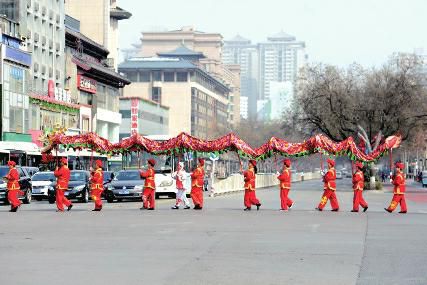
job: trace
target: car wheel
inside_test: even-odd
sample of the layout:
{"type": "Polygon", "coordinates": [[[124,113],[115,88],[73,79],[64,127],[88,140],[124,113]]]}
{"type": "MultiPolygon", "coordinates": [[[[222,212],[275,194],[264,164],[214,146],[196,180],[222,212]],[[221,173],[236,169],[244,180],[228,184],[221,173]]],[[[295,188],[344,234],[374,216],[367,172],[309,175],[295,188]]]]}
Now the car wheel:
{"type": "Polygon", "coordinates": [[[25,193],[25,197],[23,201],[24,204],[30,204],[31,202],[32,196],[31,191],[32,190],[28,189],[27,190],[25,193]]]}
{"type": "Polygon", "coordinates": [[[114,199],[112,198],[107,198],[107,202],[109,203],[113,203],[114,201],[114,199]]]}
{"type": "Polygon", "coordinates": [[[83,192],[81,201],[84,203],[88,203],[89,199],[89,194],[87,190],[84,190],[84,194],[83,192]]]}
{"type": "Polygon", "coordinates": [[[52,195],[50,195],[49,194],[48,199],[49,204],[54,204],[56,201],[56,197],[52,195]]]}
{"type": "Polygon", "coordinates": [[[155,195],[155,199],[159,199],[160,195],[156,193],[155,195]]]}

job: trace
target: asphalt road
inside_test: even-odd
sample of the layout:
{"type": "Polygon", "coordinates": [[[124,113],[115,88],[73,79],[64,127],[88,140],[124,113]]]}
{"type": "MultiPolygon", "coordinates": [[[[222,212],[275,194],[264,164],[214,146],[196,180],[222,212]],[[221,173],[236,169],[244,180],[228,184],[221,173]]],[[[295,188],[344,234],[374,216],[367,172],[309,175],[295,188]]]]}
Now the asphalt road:
{"type": "Polygon", "coordinates": [[[91,212],[92,204],[76,204],[71,212],[55,213],[55,206],[43,201],[24,206],[17,214],[7,213],[8,207],[0,207],[0,284],[341,284],[427,284],[427,190],[420,189],[417,184],[409,185],[407,196],[409,211],[406,215],[386,213],[383,209],[389,204],[392,195],[388,186],[384,192],[374,191],[364,193],[369,205],[368,213],[350,213],[352,196],[349,180],[345,179],[338,183],[338,198],[340,202],[340,213],[314,211],[322,193],[319,181],[295,183],[290,196],[295,200],[295,207],[287,213],[278,211],[279,198],[277,189],[264,189],[257,192],[263,205],[260,211],[243,212],[243,193],[206,199],[206,207],[203,211],[185,210],[171,211],[173,200],[159,199],[156,211],[139,211],[140,203],[131,202],[110,204],[106,203],[103,212],[91,212]]]}

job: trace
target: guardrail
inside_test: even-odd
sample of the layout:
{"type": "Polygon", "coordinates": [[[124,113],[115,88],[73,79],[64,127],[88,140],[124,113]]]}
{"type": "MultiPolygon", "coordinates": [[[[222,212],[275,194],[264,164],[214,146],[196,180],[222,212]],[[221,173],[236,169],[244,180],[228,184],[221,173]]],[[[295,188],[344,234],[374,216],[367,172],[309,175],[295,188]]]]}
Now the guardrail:
{"type": "MultiPolygon", "coordinates": [[[[210,189],[210,196],[212,197],[222,195],[229,193],[238,192],[244,190],[244,186],[243,175],[239,174],[234,174],[225,179],[215,179],[214,183],[210,189]]],[[[256,187],[257,189],[275,186],[279,186],[279,181],[276,174],[256,174],[256,187]]],[[[306,173],[292,173],[292,182],[297,182],[317,179],[321,180],[321,176],[319,172],[310,172],[306,173]]]]}

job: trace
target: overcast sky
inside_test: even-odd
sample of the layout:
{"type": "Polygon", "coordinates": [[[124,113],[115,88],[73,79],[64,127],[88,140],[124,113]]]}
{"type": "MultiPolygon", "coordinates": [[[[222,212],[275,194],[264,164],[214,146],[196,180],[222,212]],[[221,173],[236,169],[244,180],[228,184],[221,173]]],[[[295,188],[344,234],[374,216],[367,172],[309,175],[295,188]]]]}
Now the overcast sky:
{"type": "Polygon", "coordinates": [[[321,62],[342,66],[357,62],[365,66],[380,65],[394,52],[412,52],[416,48],[423,48],[427,51],[427,0],[261,0],[165,0],[159,1],[147,0],[118,0],[118,5],[132,13],[132,19],[120,21],[120,48],[128,48],[133,43],[139,42],[141,31],[157,29],[178,29],[184,26],[192,25],[198,30],[209,32],[220,32],[226,40],[238,34],[257,42],[265,40],[267,36],[282,30],[305,42],[310,61],[321,62]]]}

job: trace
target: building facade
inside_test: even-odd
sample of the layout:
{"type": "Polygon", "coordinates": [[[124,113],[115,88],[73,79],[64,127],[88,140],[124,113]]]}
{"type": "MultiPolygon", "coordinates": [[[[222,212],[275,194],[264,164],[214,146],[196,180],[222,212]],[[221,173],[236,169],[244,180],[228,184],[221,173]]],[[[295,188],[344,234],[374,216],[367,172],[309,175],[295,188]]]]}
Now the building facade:
{"type": "Polygon", "coordinates": [[[122,123],[120,127],[120,140],[136,133],[144,135],[167,135],[169,132],[168,123],[169,125],[169,108],[150,100],[139,97],[120,97],[120,112],[122,116],[122,123]]]}
{"type": "Polygon", "coordinates": [[[81,25],[81,32],[110,51],[108,57],[105,61],[108,66],[117,69],[118,59],[119,59],[118,26],[120,20],[128,19],[131,17],[131,13],[119,7],[116,0],[74,0],[65,2],[65,10],[66,14],[80,21],[81,25]]]}
{"type": "Polygon", "coordinates": [[[290,111],[290,110],[294,95],[294,84],[290,81],[286,81],[282,82],[270,82],[270,97],[269,99],[270,109],[269,120],[280,120],[286,113],[290,111]]]}
{"type": "Polygon", "coordinates": [[[151,57],[168,53],[182,46],[183,46],[197,53],[205,55],[195,63],[198,67],[206,72],[211,76],[224,83],[230,90],[229,102],[227,108],[227,119],[230,125],[238,125],[240,120],[240,68],[225,65],[222,60],[222,56],[223,38],[221,34],[217,33],[207,33],[199,31],[190,26],[187,26],[177,30],[157,32],[142,32],[141,43],[134,45],[135,50],[127,50],[126,53],[135,55],[138,57],[151,57]]]}
{"type": "Polygon", "coordinates": [[[248,120],[247,119],[249,118],[248,113],[248,97],[242,96],[240,98],[240,114],[241,118],[248,120]]]}
{"type": "Polygon", "coordinates": [[[120,89],[131,82],[125,78],[104,63],[108,57],[109,51],[103,46],[97,43],[79,31],[79,21],[67,15],[66,20],[66,67],[65,72],[67,76],[65,86],[70,94],[71,102],[80,106],[79,116],[77,120],[78,125],[77,128],[82,132],[95,132],[99,135],[113,142],[119,142],[120,125],[122,121],[119,104],[120,89]]]}
{"type": "Polygon", "coordinates": [[[53,81],[56,87],[63,88],[64,76],[64,46],[65,40],[64,11],[64,0],[53,1],[49,0],[7,0],[0,2],[0,14],[6,15],[10,19],[20,23],[20,31],[22,36],[26,38],[25,44],[26,50],[32,54],[32,65],[28,79],[28,83],[29,93],[35,93],[41,95],[47,95],[48,83],[53,81]]]}
{"type": "Polygon", "coordinates": [[[28,84],[30,75],[31,61],[32,61],[31,54],[21,49],[23,38],[20,32],[19,23],[13,21],[5,17],[0,17],[0,76],[1,106],[2,118],[0,126],[1,140],[8,141],[22,141],[31,142],[31,136],[29,135],[30,123],[30,108],[29,103],[30,99],[28,95],[28,84]]]}
{"type": "Polygon", "coordinates": [[[169,122],[168,135],[175,136],[182,132],[186,132],[198,137],[206,139],[218,136],[220,132],[227,129],[229,94],[230,90],[228,87],[195,64],[181,58],[163,57],[157,58],[137,58],[129,59],[119,65],[119,72],[124,73],[132,83],[124,89],[124,97],[133,97],[144,98],[169,107],[169,122]]]}

